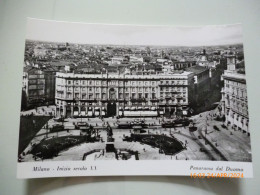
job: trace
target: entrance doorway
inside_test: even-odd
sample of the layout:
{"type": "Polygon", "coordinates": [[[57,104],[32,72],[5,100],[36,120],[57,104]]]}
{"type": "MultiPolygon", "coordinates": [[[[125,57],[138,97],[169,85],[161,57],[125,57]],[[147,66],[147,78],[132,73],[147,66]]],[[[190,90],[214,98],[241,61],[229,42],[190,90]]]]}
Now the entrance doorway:
{"type": "Polygon", "coordinates": [[[114,102],[110,103],[110,101],[107,105],[107,116],[109,116],[107,117],[116,116],[116,109],[117,111],[116,103],[114,102]]]}
{"type": "Polygon", "coordinates": [[[71,106],[70,105],[66,107],[66,116],[64,117],[68,118],[66,117],[71,117],[71,106]]]}

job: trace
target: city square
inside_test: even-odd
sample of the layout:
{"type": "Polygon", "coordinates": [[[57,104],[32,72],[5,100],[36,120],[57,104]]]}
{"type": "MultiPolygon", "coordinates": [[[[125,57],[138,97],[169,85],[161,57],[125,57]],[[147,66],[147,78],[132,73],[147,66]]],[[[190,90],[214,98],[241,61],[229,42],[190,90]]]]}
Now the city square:
{"type": "Polygon", "coordinates": [[[46,161],[50,160],[54,161],[73,160],[161,160],[207,160],[230,161],[251,161],[251,149],[249,144],[250,137],[241,131],[236,130],[229,128],[218,130],[214,129],[214,125],[220,128],[223,123],[214,119],[219,109],[215,109],[190,117],[194,123],[198,130],[193,132],[189,130],[189,126],[178,126],[170,128],[163,128],[162,124],[165,119],[163,117],[143,118],[147,125],[142,132],[136,132],[131,128],[118,128],[118,124],[132,122],[141,118],[123,118],[119,119],[115,118],[70,118],[58,123],[56,118],[50,119],[30,142],[21,155],[19,160],[28,162],[33,161],[46,161]],[[56,155],[51,155],[49,158],[37,157],[37,153],[31,154],[34,147],[40,143],[45,147],[56,147],[45,141],[50,140],[55,140],[61,137],[67,138],[82,137],[82,130],[75,128],[77,123],[81,123],[91,125],[98,131],[99,139],[94,142],[88,142],[84,140],[82,143],[78,143],[73,146],[66,148],[66,146],[56,155]],[[153,146],[137,141],[124,141],[125,136],[130,138],[131,134],[154,135],[161,135],[174,138],[184,147],[174,154],[165,154],[165,152],[160,152],[160,147],[153,146]],[[107,128],[108,124],[113,130],[113,136],[114,140],[112,142],[108,141],[107,128]],[[55,132],[50,131],[52,126],[63,125],[64,129],[59,130],[55,132]],[[106,152],[106,145],[112,143],[116,149],[111,152],[106,152]],[[117,159],[114,153],[125,153],[128,157],[117,159]],[[137,152],[137,159],[133,154],[131,158],[127,151],[137,152]]]}
{"type": "Polygon", "coordinates": [[[18,162],[47,161],[77,161],[100,160],[182,160],[225,161],[252,162],[251,147],[243,46],[240,42],[231,44],[199,46],[143,45],[92,44],[27,40],[25,46],[25,53],[21,107],[20,130],[18,157],[18,162]]]}

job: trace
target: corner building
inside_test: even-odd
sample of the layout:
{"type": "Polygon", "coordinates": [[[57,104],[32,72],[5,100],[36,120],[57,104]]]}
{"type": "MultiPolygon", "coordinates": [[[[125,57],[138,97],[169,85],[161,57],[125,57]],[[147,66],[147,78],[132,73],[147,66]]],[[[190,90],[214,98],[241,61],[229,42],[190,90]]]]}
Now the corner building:
{"type": "Polygon", "coordinates": [[[55,96],[56,112],[57,116],[71,117],[84,116],[89,117],[91,112],[94,111],[96,117],[104,112],[106,116],[118,116],[120,112],[129,109],[129,110],[142,109],[155,110],[166,115],[174,115],[179,113],[188,108],[189,104],[192,100],[193,87],[194,81],[194,74],[190,72],[185,72],[169,74],[160,74],[142,73],[142,75],[116,74],[85,74],[63,73],[58,72],[56,75],[56,92],[55,96]]]}
{"type": "Polygon", "coordinates": [[[222,76],[222,77],[224,81],[224,87],[222,90],[222,111],[225,116],[225,121],[226,125],[231,126],[233,129],[242,131],[247,134],[250,135],[249,124],[248,107],[247,94],[246,79],[245,74],[240,74],[236,69],[236,61],[235,56],[231,55],[227,57],[227,66],[228,70],[225,70],[223,75],[222,76]]]}

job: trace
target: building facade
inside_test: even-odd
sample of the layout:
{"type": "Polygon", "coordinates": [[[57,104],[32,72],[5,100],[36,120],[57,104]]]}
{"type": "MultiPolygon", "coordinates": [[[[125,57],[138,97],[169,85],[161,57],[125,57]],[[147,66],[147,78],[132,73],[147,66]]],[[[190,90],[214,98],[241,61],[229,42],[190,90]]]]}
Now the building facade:
{"type": "Polygon", "coordinates": [[[247,94],[246,81],[245,74],[240,74],[236,72],[235,67],[235,58],[234,56],[230,56],[227,62],[228,62],[228,70],[226,70],[222,76],[222,77],[224,81],[224,87],[222,90],[222,111],[225,116],[225,121],[226,125],[230,126],[236,130],[240,130],[250,135],[249,124],[248,109],[247,94]]]}
{"type": "Polygon", "coordinates": [[[24,68],[23,77],[23,91],[25,92],[26,96],[26,101],[28,106],[39,106],[45,104],[54,104],[55,100],[55,78],[56,70],[52,68],[40,68],[30,67],[26,67],[24,68]]]}
{"type": "Polygon", "coordinates": [[[165,74],[146,74],[138,75],[116,74],[85,74],[63,73],[56,73],[56,93],[55,97],[56,109],[56,115],[59,116],[69,117],[76,116],[88,116],[88,113],[94,110],[97,110],[97,114],[104,111],[107,116],[117,116],[120,111],[124,111],[126,109],[151,109],[159,111],[160,110],[169,115],[173,115],[188,107],[193,89],[193,73],[189,72],[181,72],[183,73],[165,74]]]}
{"type": "Polygon", "coordinates": [[[26,67],[24,68],[23,77],[23,89],[25,92],[26,93],[27,105],[39,105],[39,104],[44,102],[45,100],[45,85],[44,72],[41,70],[36,68],[30,67],[26,67]]]}

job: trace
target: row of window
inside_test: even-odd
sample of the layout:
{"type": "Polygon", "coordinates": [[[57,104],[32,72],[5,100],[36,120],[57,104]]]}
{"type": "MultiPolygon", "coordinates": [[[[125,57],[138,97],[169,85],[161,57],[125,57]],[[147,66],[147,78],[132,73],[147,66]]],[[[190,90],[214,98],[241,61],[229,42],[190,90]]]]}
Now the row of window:
{"type": "MultiPolygon", "coordinates": [[[[142,91],[147,92],[151,91],[154,92],[156,91],[156,87],[155,89],[154,87],[150,89],[147,87],[141,88],[143,87],[132,87],[128,88],[125,88],[125,92],[129,92],[131,90],[133,92],[137,91],[142,92],[142,91]]],[[[187,88],[185,87],[160,87],[160,91],[187,91],[187,88]]],[[[84,91],[89,90],[87,91],[91,92],[95,90],[96,92],[100,92],[102,88],[102,92],[106,92],[107,91],[106,88],[90,87],[81,87],[82,91],[84,91]]],[[[74,91],[80,91],[80,87],[74,87],[74,91]]],[[[69,87],[68,86],[67,91],[73,91],[73,87],[69,87]]],[[[62,87],[57,87],[57,90],[64,90],[64,88],[62,87]]],[[[124,90],[124,88],[119,88],[119,92],[123,92],[124,90]]]]}
{"type": "MultiPolygon", "coordinates": [[[[139,92],[143,91],[148,92],[150,91],[155,92],[156,90],[156,88],[152,88],[150,89],[147,87],[144,88],[140,87],[130,87],[128,88],[119,88],[119,92],[124,92],[122,91],[129,92],[131,90],[132,92],[139,91],[139,92]]],[[[95,90],[96,92],[100,92],[102,88],[102,92],[106,92],[107,90],[106,88],[92,87],[81,87],[83,88],[78,87],[74,87],[74,91],[80,91],[80,89],[83,91],[87,91],[87,89],[90,93],[91,92],[95,90]]],[[[57,91],[64,90],[64,87],[57,87],[57,91]]],[[[73,91],[73,87],[67,87],[67,91],[73,91]]]]}
{"type": "Polygon", "coordinates": [[[185,87],[160,87],[160,91],[187,91],[187,88],[185,87]]]}
{"type": "Polygon", "coordinates": [[[168,80],[164,81],[166,80],[162,80],[161,79],[160,84],[171,85],[169,84],[174,85],[187,85],[187,81],[183,81],[185,80],[181,81],[177,80],[178,81],[170,80],[171,81],[168,80]]]}
{"type": "MultiPolygon", "coordinates": [[[[89,103],[81,102],[80,105],[84,106],[84,105],[88,106],[86,105],[93,106],[105,106],[105,103],[89,103]]],[[[158,105],[157,104],[156,102],[141,102],[143,103],[138,103],[138,105],[149,106],[149,105],[154,106],[158,105]]],[[[137,104],[135,103],[127,102],[126,106],[125,104],[121,102],[119,102],[119,106],[124,107],[125,105],[125,107],[129,107],[135,105],[137,104]]],[[[59,105],[63,105],[64,102],[60,100],[56,100],[56,104],[59,105]]],[[[69,105],[74,106],[73,104],[69,103],[66,104],[69,105]]]]}
{"type": "MultiPolygon", "coordinates": [[[[57,93],[56,96],[57,98],[66,98],[70,99],[72,98],[78,99],[82,99],[86,100],[87,98],[90,99],[94,99],[94,98],[98,99],[102,98],[103,99],[107,99],[108,97],[106,93],[101,93],[103,94],[97,93],[96,94],[92,93],[87,95],[88,94],[83,94],[75,93],[73,98],[73,95],[72,93],[67,93],[65,97],[65,95],[61,93],[57,93]]],[[[144,93],[146,94],[140,93],[125,93],[125,98],[127,99],[131,98],[135,99],[140,98],[138,99],[145,98],[149,98],[156,99],[156,94],[154,93],[153,92],[150,96],[149,93],[144,93]]],[[[119,93],[118,98],[120,99],[124,99],[124,95],[123,93],[119,93]]],[[[108,98],[115,98],[115,96],[111,97],[108,98]]]]}
{"type": "MultiPolygon", "coordinates": [[[[83,80],[77,80],[75,81],[71,80],[67,80],[67,83],[65,79],[60,79],[60,84],[75,85],[104,85],[106,86],[107,84],[110,85],[119,85],[123,86],[124,84],[127,85],[143,85],[145,86],[150,85],[154,85],[159,84],[155,81],[120,81],[116,80],[114,81],[110,81],[107,83],[107,81],[103,81],[83,80]]],[[[187,85],[187,80],[161,80],[160,83],[161,84],[170,85],[187,85]]],[[[57,83],[59,83],[58,81],[57,83]]]]}
{"type": "Polygon", "coordinates": [[[61,82],[59,83],[63,84],[74,85],[72,84],[77,85],[108,85],[106,84],[111,85],[115,85],[119,84],[120,85],[125,85],[123,84],[128,85],[155,85],[156,83],[156,81],[120,81],[114,80],[116,81],[109,81],[107,84],[107,81],[93,81],[89,80],[91,81],[81,80],[83,81],[77,80],[73,82],[72,80],[68,80],[66,83],[66,80],[62,79],[60,80],[61,82]]]}

